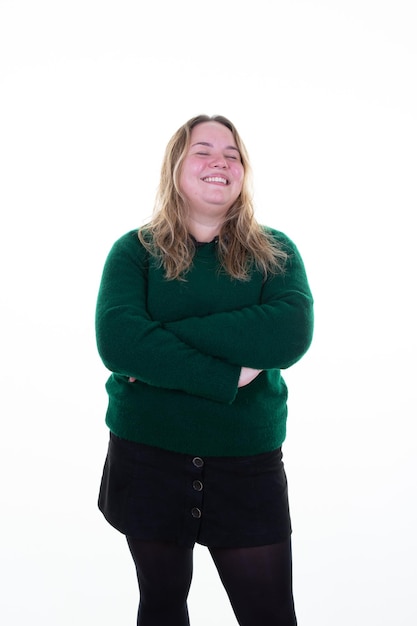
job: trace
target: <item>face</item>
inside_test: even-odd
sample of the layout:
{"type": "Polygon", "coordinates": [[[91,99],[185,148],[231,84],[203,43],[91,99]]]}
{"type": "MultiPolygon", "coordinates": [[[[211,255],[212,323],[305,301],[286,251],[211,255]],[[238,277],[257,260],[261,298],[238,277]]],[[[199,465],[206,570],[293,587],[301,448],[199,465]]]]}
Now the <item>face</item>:
{"type": "Polygon", "coordinates": [[[182,165],[179,181],[179,186],[183,195],[188,202],[191,217],[203,217],[217,219],[223,218],[240,194],[243,185],[244,171],[240,155],[231,131],[225,126],[217,122],[205,122],[194,127],[191,133],[190,145],[182,165]]]}

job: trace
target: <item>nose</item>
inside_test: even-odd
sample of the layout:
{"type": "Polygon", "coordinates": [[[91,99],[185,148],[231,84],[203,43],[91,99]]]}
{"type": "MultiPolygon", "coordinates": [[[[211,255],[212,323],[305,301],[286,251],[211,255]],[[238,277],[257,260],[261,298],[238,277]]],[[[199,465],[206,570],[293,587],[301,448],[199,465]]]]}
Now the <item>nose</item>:
{"type": "Polygon", "coordinates": [[[225,158],[221,155],[214,155],[211,161],[211,166],[217,168],[222,168],[222,169],[227,167],[227,162],[225,158]]]}

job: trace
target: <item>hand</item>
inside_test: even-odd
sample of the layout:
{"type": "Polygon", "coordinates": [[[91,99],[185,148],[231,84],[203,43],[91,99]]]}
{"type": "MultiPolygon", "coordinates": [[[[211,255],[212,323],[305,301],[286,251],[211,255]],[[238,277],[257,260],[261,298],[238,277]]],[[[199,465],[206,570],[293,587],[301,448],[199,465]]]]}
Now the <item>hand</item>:
{"type": "Polygon", "coordinates": [[[238,383],[238,388],[245,386],[252,382],[263,370],[255,369],[246,367],[242,367],[238,383]]]}

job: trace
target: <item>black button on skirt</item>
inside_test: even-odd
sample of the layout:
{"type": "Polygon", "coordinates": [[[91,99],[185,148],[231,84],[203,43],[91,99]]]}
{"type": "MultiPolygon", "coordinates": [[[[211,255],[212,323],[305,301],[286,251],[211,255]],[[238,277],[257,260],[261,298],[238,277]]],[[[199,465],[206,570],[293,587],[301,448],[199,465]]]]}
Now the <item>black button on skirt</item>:
{"type": "Polygon", "coordinates": [[[110,433],[109,447],[104,467],[99,496],[99,508],[109,523],[125,535],[148,541],[171,541],[183,546],[192,547],[197,543],[212,547],[246,547],[272,544],[287,540],[291,533],[291,526],[288,502],[287,480],[282,459],[281,449],[253,456],[237,457],[201,457],[177,453],[125,440],[110,433]]]}

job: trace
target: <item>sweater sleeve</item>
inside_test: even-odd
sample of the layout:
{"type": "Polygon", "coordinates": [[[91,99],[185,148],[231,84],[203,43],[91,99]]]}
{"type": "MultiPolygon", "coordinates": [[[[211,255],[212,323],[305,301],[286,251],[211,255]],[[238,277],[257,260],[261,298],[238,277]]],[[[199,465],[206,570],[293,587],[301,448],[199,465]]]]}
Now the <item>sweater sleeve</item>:
{"type": "Polygon", "coordinates": [[[288,368],[299,360],[308,349],[312,340],[313,328],[313,300],[302,259],[295,245],[286,238],[286,243],[290,251],[285,273],[281,275],[270,276],[263,286],[260,303],[237,310],[217,313],[201,317],[195,317],[166,324],[179,338],[207,354],[237,364],[258,369],[288,368]]]}
{"type": "Polygon", "coordinates": [[[96,335],[98,351],[104,364],[110,371],[136,379],[153,386],[178,390],[194,395],[225,403],[231,403],[236,395],[240,369],[238,365],[204,353],[186,343],[149,316],[146,306],[147,280],[146,255],[144,250],[137,238],[137,233],[133,232],[119,239],[114,245],[108,256],[104,268],[99,291],[96,310],[96,335]]]}

